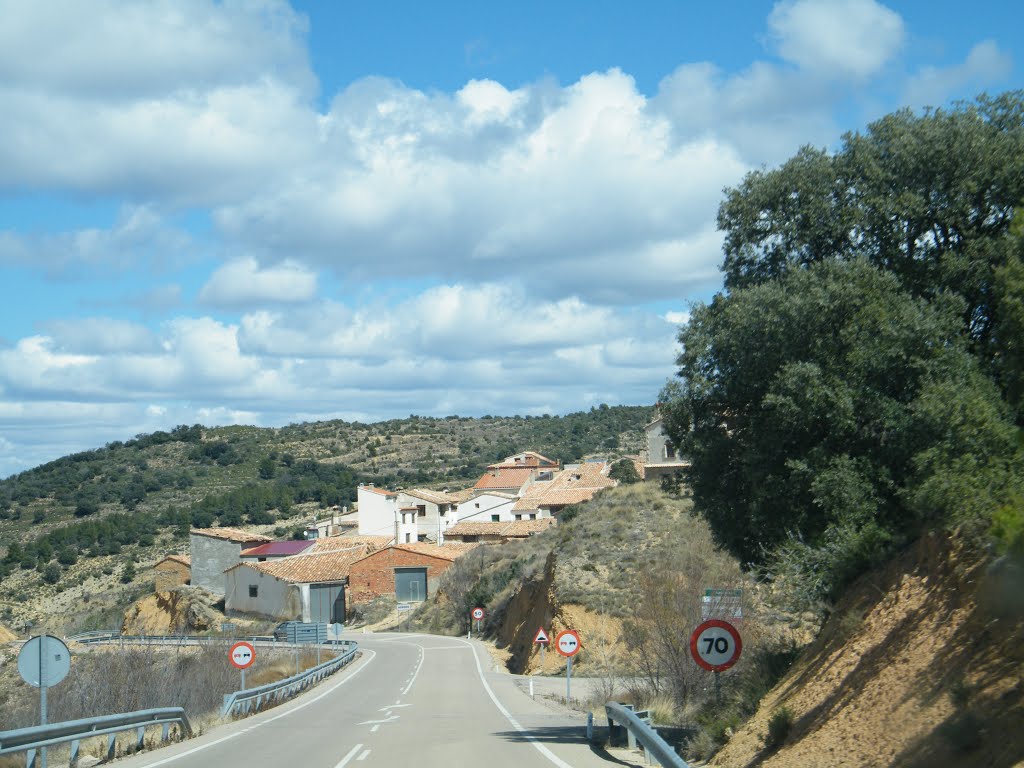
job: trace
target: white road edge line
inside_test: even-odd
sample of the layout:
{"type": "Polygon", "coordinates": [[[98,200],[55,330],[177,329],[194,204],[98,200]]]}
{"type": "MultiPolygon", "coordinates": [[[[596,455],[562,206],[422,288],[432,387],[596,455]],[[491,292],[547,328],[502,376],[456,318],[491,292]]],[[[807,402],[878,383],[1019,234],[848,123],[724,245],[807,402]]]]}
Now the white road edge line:
{"type": "Polygon", "coordinates": [[[346,755],[334,768],[344,768],[359,751],[364,746],[361,744],[356,744],[346,755]]]}
{"type": "Polygon", "coordinates": [[[420,648],[419,661],[415,671],[412,676],[407,685],[401,692],[402,696],[406,696],[415,682],[422,667],[425,657],[423,646],[417,646],[420,648]]]}
{"type": "Polygon", "coordinates": [[[486,680],[476,650],[468,641],[459,640],[469,647],[473,655],[481,682],[492,701],[508,722],[530,742],[542,755],[559,768],[573,768],[570,764],[565,762],[539,741],[526,729],[517,722],[500,702],[486,680]]]}
{"type": "Polygon", "coordinates": [[[354,672],[318,695],[291,708],[287,711],[229,735],[186,751],[174,756],[169,757],[150,763],[144,764],[144,768],[155,768],[190,755],[231,739],[287,716],[302,709],[326,696],[355,677],[372,662],[376,655],[376,651],[368,650],[361,651],[369,655],[366,662],[354,672]]]}
{"type": "Polygon", "coordinates": [[[372,751],[369,749],[365,749],[360,755],[357,759],[357,761],[362,761],[366,759],[370,753],[372,751]]]}

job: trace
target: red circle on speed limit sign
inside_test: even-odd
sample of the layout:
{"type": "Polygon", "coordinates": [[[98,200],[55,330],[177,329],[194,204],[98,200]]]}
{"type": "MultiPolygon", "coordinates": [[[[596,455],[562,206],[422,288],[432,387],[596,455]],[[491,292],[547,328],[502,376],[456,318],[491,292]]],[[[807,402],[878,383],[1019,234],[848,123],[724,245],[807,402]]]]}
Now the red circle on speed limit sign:
{"type": "Polygon", "coordinates": [[[690,638],[690,646],[691,654],[698,665],[709,671],[719,672],[729,668],[737,662],[742,651],[742,641],[738,631],[731,623],[717,619],[712,619],[704,622],[695,629],[690,638]]]}

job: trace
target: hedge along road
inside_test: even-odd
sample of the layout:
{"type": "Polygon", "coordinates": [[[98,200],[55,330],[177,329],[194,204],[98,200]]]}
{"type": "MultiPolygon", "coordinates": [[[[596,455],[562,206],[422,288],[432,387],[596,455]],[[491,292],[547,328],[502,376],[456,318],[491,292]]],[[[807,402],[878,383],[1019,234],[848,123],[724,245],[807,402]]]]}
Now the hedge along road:
{"type": "Polygon", "coordinates": [[[443,768],[481,763],[490,768],[521,768],[525,766],[586,768],[609,765],[586,744],[583,714],[554,712],[517,689],[510,674],[494,671],[494,662],[480,642],[430,635],[364,634],[356,636],[363,656],[317,687],[280,707],[216,728],[198,738],[119,760],[117,765],[132,768],[196,768],[208,766],[333,768],[408,765],[443,768]]]}

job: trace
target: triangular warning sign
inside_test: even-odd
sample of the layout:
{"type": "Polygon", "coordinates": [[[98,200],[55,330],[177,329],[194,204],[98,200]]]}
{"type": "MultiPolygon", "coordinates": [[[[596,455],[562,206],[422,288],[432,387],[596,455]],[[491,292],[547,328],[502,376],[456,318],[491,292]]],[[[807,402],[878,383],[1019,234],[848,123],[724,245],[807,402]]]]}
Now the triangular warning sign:
{"type": "Polygon", "coordinates": [[[549,643],[549,638],[547,634],[541,626],[538,630],[535,636],[534,641],[536,643],[549,643]]]}

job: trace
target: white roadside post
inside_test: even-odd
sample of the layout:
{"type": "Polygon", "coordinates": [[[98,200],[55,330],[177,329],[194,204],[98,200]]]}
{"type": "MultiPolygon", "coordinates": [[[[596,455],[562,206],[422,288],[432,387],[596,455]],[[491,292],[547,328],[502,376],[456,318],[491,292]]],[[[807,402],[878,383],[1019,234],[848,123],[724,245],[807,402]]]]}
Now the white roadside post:
{"type": "Polygon", "coordinates": [[[571,684],[572,662],[573,658],[579,651],[581,647],[581,643],[578,633],[574,630],[564,630],[555,638],[555,644],[557,652],[566,658],[566,671],[567,691],[566,699],[567,705],[571,698],[571,684]]]}

